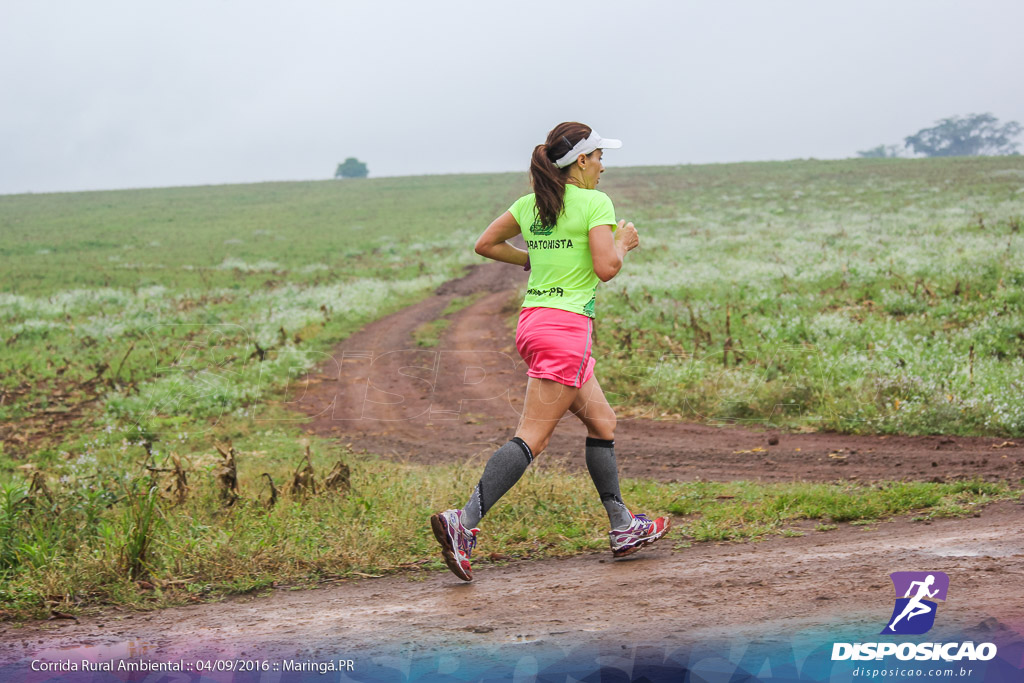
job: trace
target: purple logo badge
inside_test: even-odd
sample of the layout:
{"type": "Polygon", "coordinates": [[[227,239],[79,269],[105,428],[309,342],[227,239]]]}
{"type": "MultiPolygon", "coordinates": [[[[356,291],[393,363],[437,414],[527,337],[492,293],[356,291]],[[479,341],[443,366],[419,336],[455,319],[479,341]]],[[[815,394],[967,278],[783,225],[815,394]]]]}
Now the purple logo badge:
{"type": "Polygon", "coordinates": [[[950,578],[943,572],[933,571],[931,572],[895,572],[890,574],[896,593],[894,610],[886,627],[880,634],[918,635],[925,633],[932,628],[937,610],[937,600],[946,601],[950,578]]]}

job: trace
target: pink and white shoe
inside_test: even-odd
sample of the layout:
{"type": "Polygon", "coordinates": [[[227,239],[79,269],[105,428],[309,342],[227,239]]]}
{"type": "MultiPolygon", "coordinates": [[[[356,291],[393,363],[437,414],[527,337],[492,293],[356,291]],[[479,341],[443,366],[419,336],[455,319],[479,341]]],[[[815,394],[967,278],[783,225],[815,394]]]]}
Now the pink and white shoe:
{"type": "Polygon", "coordinates": [[[472,572],[469,559],[472,551],[476,547],[478,528],[468,529],[461,522],[463,510],[448,510],[431,516],[431,524],[435,537],[441,546],[443,557],[449,569],[457,576],[465,581],[472,581],[472,572]]]}
{"type": "Polygon", "coordinates": [[[665,517],[660,517],[652,521],[644,514],[633,515],[632,522],[628,528],[609,531],[611,549],[615,558],[622,557],[631,554],[663,537],[670,527],[670,519],[665,517]]]}

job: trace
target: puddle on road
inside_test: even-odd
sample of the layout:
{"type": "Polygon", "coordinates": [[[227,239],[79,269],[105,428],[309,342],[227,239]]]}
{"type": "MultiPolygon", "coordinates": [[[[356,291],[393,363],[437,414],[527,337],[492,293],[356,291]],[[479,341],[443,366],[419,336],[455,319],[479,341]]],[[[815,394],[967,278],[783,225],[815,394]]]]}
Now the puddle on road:
{"type": "Polygon", "coordinates": [[[1024,554],[1024,549],[1013,547],[994,547],[986,543],[985,545],[948,545],[932,548],[924,548],[924,552],[942,557],[994,558],[1009,557],[1024,554]]]}

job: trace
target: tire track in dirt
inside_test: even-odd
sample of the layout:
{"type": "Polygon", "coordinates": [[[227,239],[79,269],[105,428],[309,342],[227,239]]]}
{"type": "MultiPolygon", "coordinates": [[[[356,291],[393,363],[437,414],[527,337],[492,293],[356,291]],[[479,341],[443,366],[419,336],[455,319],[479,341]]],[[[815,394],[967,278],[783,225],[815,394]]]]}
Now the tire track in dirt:
{"type": "MultiPolygon", "coordinates": [[[[388,457],[416,462],[463,462],[472,457],[486,457],[514,434],[525,393],[526,369],[514,346],[514,330],[507,325],[517,309],[526,273],[506,264],[490,263],[469,268],[466,276],[441,286],[433,297],[373,323],[335,347],[330,360],[311,374],[307,385],[299,388],[292,407],[314,418],[306,429],[388,457]],[[436,348],[418,348],[412,336],[417,327],[436,320],[455,297],[481,296],[469,306],[444,318],[450,323],[436,348]]],[[[669,420],[620,416],[616,433],[616,452],[622,474],[670,481],[746,479],[764,481],[904,480],[937,481],[960,479],[1017,480],[1024,476],[1024,444],[1000,447],[1006,439],[941,436],[912,437],[813,433],[788,433],[669,420]]],[[[584,427],[570,414],[559,424],[543,457],[561,459],[573,468],[583,468],[584,427]]],[[[656,406],[632,406],[622,414],[661,414],[656,406]]],[[[595,372],[601,376],[600,359],[595,372]]]]}

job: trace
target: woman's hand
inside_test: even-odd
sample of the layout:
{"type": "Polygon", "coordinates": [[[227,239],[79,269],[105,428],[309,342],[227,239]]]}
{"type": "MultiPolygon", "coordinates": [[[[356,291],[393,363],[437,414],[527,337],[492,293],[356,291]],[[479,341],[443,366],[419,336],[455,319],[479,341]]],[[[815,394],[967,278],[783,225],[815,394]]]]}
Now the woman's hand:
{"type": "Polygon", "coordinates": [[[627,222],[624,220],[618,220],[618,228],[615,234],[615,240],[617,244],[621,244],[625,248],[626,252],[631,251],[639,246],[639,239],[638,234],[632,222],[627,222]]]}

